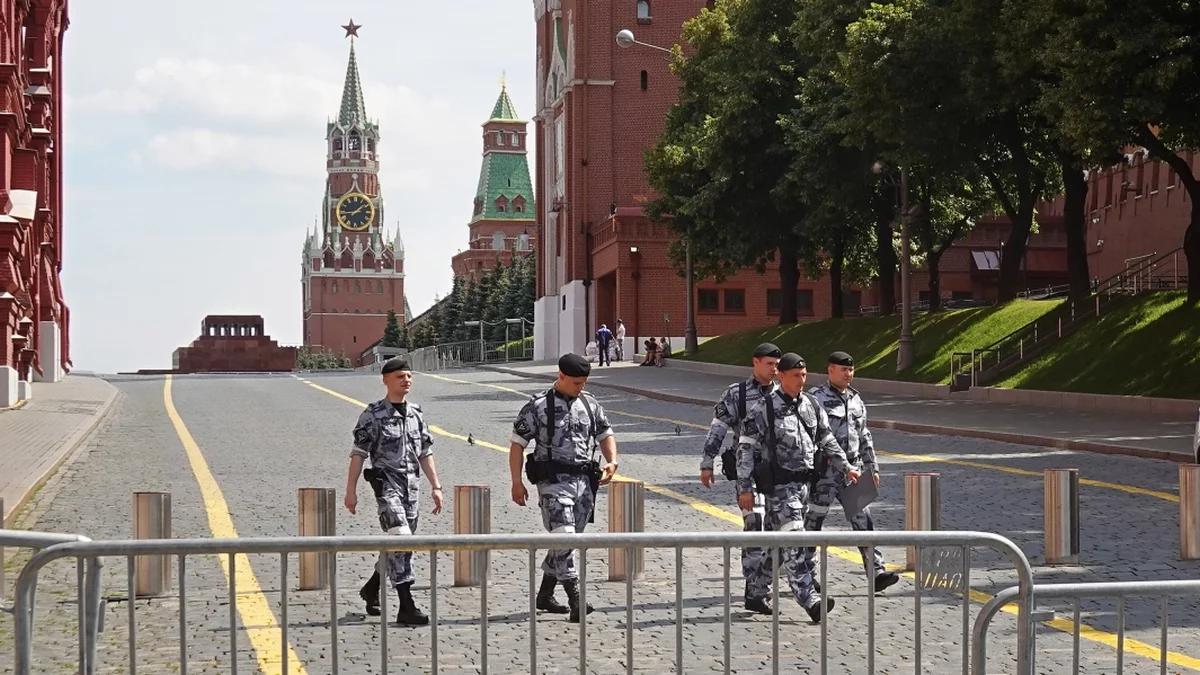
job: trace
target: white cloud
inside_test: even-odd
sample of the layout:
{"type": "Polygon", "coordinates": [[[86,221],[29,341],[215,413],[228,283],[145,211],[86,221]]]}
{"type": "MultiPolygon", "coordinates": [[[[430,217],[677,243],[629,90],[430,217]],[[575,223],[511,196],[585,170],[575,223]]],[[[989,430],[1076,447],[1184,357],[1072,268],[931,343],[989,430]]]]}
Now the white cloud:
{"type": "Polygon", "coordinates": [[[177,170],[192,170],[213,168],[228,172],[251,171],[285,176],[318,177],[322,175],[321,147],[290,138],[268,137],[246,134],[235,134],[203,128],[182,128],[156,134],[149,139],[141,153],[135,152],[164,167],[177,170]]]}

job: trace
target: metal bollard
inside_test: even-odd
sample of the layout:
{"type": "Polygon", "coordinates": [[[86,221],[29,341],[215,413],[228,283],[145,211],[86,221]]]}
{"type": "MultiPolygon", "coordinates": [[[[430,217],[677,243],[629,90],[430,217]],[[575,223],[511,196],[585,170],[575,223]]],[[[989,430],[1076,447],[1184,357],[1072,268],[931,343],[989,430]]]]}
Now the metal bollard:
{"type": "MultiPolygon", "coordinates": [[[[336,490],[332,488],[298,488],[299,536],[335,536],[336,496],[336,490]]],[[[307,552],[299,554],[299,590],[327,590],[331,562],[329,553],[307,552]]]]}
{"type": "MultiPolygon", "coordinates": [[[[483,485],[456,485],[454,489],[454,534],[491,534],[491,504],[490,487],[483,485]]],[[[479,586],[488,574],[489,564],[489,556],[487,551],[459,551],[454,553],[454,586],[479,586]]]]}
{"type": "Polygon", "coordinates": [[[1069,468],[1067,469],[1044,469],[1044,504],[1045,564],[1077,564],[1079,560],[1080,545],[1079,538],[1079,469],[1069,468]]]}
{"type": "Polygon", "coordinates": [[[1200,559],[1200,464],[1184,464],[1179,467],[1180,527],[1180,559],[1185,560],[1195,560],[1200,559]]]}
{"type": "MultiPolygon", "coordinates": [[[[644,484],[640,481],[621,480],[610,482],[608,491],[609,532],[644,532],[644,484]]],[[[610,548],[609,553],[609,581],[621,581],[640,578],[644,572],[644,548],[610,548]]]]}
{"type": "MultiPolygon", "coordinates": [[[[911,472],[905,474],[905,530],[940,530],[940,472],[911,472]]],[[[916,547],[909,546],[906,555],[906,570],[916,570],[916,547]]]]}
{"type": "MultiPolygon", "coordinates": [[[[162,492],[134,492],[133,497],[133,538],[138,539],[168,539],[172,537],[171,528],[171,494],[162,492]]],[[[135,557],[135,578],[134,591],[136,597],[154,597],[167,593],[171,584],[171,555],[143,555],[135,557]]]]}

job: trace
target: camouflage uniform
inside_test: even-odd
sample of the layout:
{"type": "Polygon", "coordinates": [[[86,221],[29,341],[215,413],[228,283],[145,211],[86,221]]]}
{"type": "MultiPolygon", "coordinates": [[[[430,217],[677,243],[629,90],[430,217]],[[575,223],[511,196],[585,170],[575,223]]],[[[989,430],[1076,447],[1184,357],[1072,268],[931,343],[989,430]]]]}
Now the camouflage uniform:
{"type": "MultiPolygon", "coordinates": [[[[547,426],[547,394],[532,399],[522,408],[514,425],[512,442],[524,447],[536,439],[533,455],[536,460],[547,460],[573,467],[579,467],[592,460],[592,446],[614,434],[605,413],[595,398],[585,392],[576,398],[569,398],[553,389],[551,397],[555,405],[553,440],[551,444],[547,426]]],[[[550,533],[582,533],[592,514],[594,499],[586,474],[572,472],[557,472],[553,478],[536,483],[544,527],[550,533]]],[[[541,567],[546,574],[560,581],[575,581],[578,577],[573,550],[549,550],[541,567]]]]}
{"type": "MultiPolygon", "coordinates": [[[[766,529],[781,531],[803,530],[810,482],[818,455],[823,453],[829,462],[841,469],[847,468],[846,457],[830,429],[825,411],[804,395],[795,400],[780,389],[753,408],[746,422],[737,450],[738,493],[753,491],[754,485],[751,477],[756,461],[769,461],[767,404],[771,406],[774,420],[776,485],[770,494],[766,495],[766,529]]],[[[784,550],[782,565],[791,589],[798,602],[806,609],[820,604],[821,596],[814,588],[813,567],[799,547],[784,550]]],[[[771,568],[769,557],[765,566],[771,568]]]]}
{"type": "MultiPolygon", "coordinates": [[[[714,408],[714,417],[710,425],[703,449],[702,470],[713,470],[715,459],[720,452],[728,431],[734,431],[733,444],[736,448],[737,440],[742,434],[745,420],[741,418],[740,393],[743,386],[745,391],[745,416],[749,416],[750,411],[778,387],[774,382],[764,386],[752,377],[743,383],[730,385],[714,408]]],[[[745,580],[745,596],[747,600],[766,597],[770,589],[770,569],[766,554],[763,549],[755,547],[743,548],[741,557],[742,569],[745,580]]],[[[742,511],[743,531],[760,531],[764,530],[765,498],[755,491],[755,505],[752,511],[742,511]]]]}
{"type": "MultiPolygon", "coordinates": [[[[421,409],[414,403],[393,404],[384,398],[371,404],[362,412],[354,429],[354,446],[350,454],[366,458],[364,475],[374,491],[381,528],[388,534],[412,535],[417,529],[420,468],[419,459],[431,455],[432,438],[424,421],[421,409]]],[[[414,579],[411,564],[412,552],[386,553],[390,582],[396,587],[412,583],[414,579]]]]}
{"type": "MultiPolygon", "coordinates": [[[[873,473],[877,472],[877,462],[872,435],[866,425],[866,407],[858,392],[851,387],[843,394],[828,384],[813,388],[809,391],[823,407],[834,435],[852,465],[861,466],[862,480],[870,480],[873,473]]],[[[815,484],[805,525],[806,530],[820,531],[835,498],[840,504],[845,481],[844,472],[827,465],[815,484]]],[[[874,531],[874,523],[868,507],[855,516],[847,516],[853,530],[874,531]]],[[[882,552],[876,547],[873,552],[873,565],[877,574],[885,572],[882,552]]],[[[866,547],[859,547],[865,568],[868,564],[866,547]]],[[[807,554],[811,566],[812,550],[808,549],[807,554]]]]}

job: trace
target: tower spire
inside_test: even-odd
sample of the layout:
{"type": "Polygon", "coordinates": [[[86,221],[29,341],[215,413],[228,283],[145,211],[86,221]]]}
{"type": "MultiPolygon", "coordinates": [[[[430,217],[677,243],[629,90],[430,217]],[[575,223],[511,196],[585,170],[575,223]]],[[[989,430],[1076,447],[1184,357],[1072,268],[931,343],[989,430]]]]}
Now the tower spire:
{"type": "Polygon", "coordinates": [[[346,31],[346,37],[351,37],[351,43],[338,121],[340,126],[345,127],[356,125],[365,125],[367,121],[364,100],[356,60],[353,38],[358,37],[357,30],[362,26],[354,24],[352,18],[348,25],[342,26],[346,31]]]}

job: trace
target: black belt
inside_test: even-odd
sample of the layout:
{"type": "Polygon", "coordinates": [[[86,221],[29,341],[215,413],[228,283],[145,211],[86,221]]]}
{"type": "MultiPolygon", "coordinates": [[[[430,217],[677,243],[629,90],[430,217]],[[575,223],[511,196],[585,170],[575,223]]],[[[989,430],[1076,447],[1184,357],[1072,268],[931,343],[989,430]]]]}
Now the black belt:
{"type": "Polygon", "coordinates": [[[591,469],[590,463],[580,464],[571,464],[548,460],[538,462],[545,473],[557,474],[586,475],[591,469]]]}
{"type": "Polygon", "coordinates": [[[808,469],[799,471],[794,471],[777,467],[775,468],[775,481],[776,485],[787,483],[806,483],[815,481],[818,478],[817,471],[808,469]]]}

